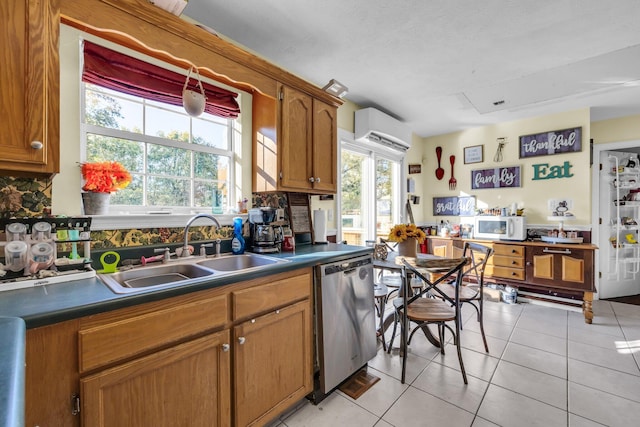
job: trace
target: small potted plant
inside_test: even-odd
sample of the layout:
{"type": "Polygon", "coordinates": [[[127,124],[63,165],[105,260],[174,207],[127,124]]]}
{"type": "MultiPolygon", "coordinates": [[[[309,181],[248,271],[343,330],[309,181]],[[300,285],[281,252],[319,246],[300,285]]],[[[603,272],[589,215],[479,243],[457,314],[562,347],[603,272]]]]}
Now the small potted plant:
{"type": "Polygon", "coordinates": [[[393,226],[389,233],[388,238],[389,241],[398,242],[398,254],[409,257],[417,257],[417,244],[424,242],[426,235],[423,230],[419,228],[414,224],[398,224],[393,226]]]}
{"type": "Polygon", "coordinates": [[[81,164],[81,171],[84,182],[82,189],[86,192],[82,193],[84,208],[85,215],[103,215],[108,214],[110,194],[127,187],[131,181],[131,175],[121,163],[114,161],[104,161],[102,162],[90,162],[81,164]]]}

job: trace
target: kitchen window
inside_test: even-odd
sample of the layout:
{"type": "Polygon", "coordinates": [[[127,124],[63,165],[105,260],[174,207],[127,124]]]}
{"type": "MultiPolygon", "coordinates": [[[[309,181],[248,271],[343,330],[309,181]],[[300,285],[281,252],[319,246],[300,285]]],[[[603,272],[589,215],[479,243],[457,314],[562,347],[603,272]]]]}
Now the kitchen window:
{"type": "MultiPolygon", "coordinates": [[[[123,164],[132,175],[132,182],[128,187],[113,194],[111,198],[111,213],[190,213],[194,211],[211,211],[215,192],[225,211],[230,209],[234,199],[235,147],[240,144],[241,135],[238,117],[240,112],[234,92],[203,82],[207,99],[205,112],[196,118],[188,115],[181,104],[182,88],[186,77],[181,74],[84,40],[84,58],[82,80],[81,135],[84,151],[84,162],[114,160],[123,164]]],[[[189,86],[197,90],[196,79],[192,78],[189,86]]]]}
{"type": "Polygon", "coordinates": [[[367,240],[374,240],[378,241],[380,237],[386,238],[392,225],[400,222],[402,206],[402,165],[404,161],[404,153],[371,144],[366,146],[343,140],[340,159],[341,177],[340,209],[342,222],[339,226],[341,230],[342,239],[349,244],[360,245],[364,246],[367,240]]]}
{"type": "Polygon", "coordinates": [[[82,131],[85,147],[86,161],[117,160],[131,172],[132,182],[128,187],[111,196],[112,211],[142,212],[153,211],[189,212],[198,209],[210,211],[214,189],[222,193],[223,206],[229,207],[235,198],[233,181],[234,171],[233,150],[235,138],[240,136],[234,119],[227,119],[204,113],[198,118],[190,117],[183,108],[117,92],[94,85],[85,83],[83,87],[82,131]]]}

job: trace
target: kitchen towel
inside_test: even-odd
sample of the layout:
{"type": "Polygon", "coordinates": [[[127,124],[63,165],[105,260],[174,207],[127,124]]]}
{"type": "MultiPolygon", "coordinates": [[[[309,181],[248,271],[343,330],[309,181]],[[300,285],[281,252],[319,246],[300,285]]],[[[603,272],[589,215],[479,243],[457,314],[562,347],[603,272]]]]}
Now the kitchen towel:
{"type": "Polygon", "coordinates": [[[314,235],[314,243],[327,243],[327,220],[326,211],[319,209],[314,211],[313,219],[314,235]]]}

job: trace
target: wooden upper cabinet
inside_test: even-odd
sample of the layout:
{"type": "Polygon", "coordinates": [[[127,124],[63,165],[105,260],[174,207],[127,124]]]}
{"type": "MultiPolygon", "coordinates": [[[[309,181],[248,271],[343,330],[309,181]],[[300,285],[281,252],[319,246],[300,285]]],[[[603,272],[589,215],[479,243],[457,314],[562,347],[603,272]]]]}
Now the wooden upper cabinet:
{"type": "Polygon", "coordinates": [[[295,191],[306,191],[312,187],[313,173],[312,164],[313,160],[312,153],[312,142],[313,98],[301,92],[286,86],[281,86],[281,101],[280,117],[281,129],[279,147],[281,168],[280,175],[280,188],[295,191]]]}
{"type": "Polygon", "coordinates": [[[313,103],[313,175],[314,177],[313,190],[334,193],[337,191],[337,158],[338,154],[337,133],[337,109],[332,106],[318,100],[314,98],[313,103]]]}
{"type": "Polygon", "coordinates": [[[58,54],[59,10],[57,0],[5,0],[0,3],[0,19],[3,24],[0,29],[0,48],[3,64],[0,68],[0,116],[2,120],[0,127],[3,136],[0,140],[0,174],[22,176],[46,176],[59,172],[59,58],[58,54]]]}
{"type": "Polygon", "coordinates": [[[254,191],[287,191],[317,194],[334,194],[337,190],[337,107],[315,98],[304,92],[285,85],[280,85],[278,104],[275,109],[272,101],[267,97],[259,95],[254,97],[253,114],[254,141],[253,158],[254,191]],[[278,125],[276,130],[270,125],[275,120],[278,125]],[[274,116],[273,111],[278,111],[274,116]]]}

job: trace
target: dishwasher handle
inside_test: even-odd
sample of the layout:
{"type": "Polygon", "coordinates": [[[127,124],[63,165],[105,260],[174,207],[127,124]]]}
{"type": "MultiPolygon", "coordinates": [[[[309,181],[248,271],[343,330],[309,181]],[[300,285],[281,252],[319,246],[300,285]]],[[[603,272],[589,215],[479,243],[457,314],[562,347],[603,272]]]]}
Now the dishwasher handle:
{"type": "Polygon", "coordinates": [[[362,258],[351,259],[341,262],[337,262],[333,264],[321,265],[322,276],[327,276],[338,273],[343,273],[348,274],[353,271],[354,271],[359,267],[367,265],[371,265],[373,262],[371,256],[360,257],[362,258]]]}

